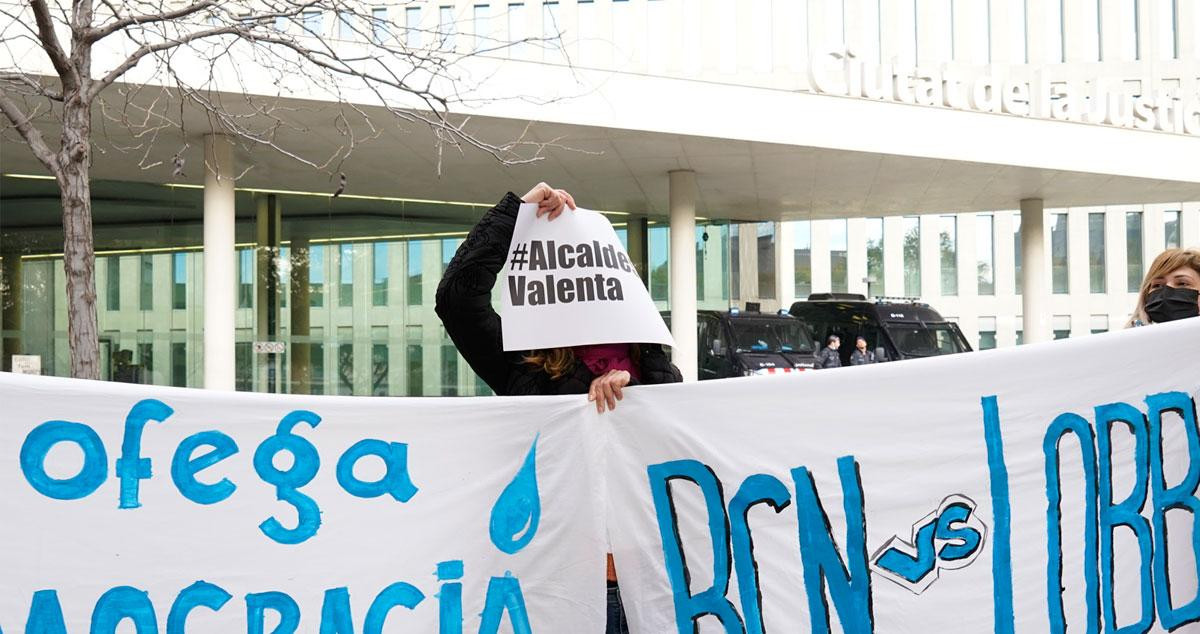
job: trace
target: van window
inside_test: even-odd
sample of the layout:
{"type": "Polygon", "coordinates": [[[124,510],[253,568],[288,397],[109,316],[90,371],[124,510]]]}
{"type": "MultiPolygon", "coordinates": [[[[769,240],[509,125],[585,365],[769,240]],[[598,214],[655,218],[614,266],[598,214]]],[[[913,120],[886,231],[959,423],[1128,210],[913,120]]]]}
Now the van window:
{"type": "Polygon", "coordinates": [[[901,355],[920,357],[957,353],[965,351],[959,344],[957,337],[948,324],[920,324],[889,322],[886,327],[901,355]]]}

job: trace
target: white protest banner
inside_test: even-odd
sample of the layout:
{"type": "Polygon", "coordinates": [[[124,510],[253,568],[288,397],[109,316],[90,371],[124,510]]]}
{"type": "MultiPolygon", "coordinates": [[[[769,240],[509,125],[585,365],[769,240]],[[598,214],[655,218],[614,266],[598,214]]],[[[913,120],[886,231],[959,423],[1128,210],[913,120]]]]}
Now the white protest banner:
{"type": "Polygon", "coordinates": [[[324,633],[600,632],[604,626],[604,533],[597,436],[582,425],[583,397],[420,399],[286,396],[216,392],[0,374],[0,631],[57,634],[85,632],[324,633]]]}
{"type": "Polygon", "coordinates": [[[513,234],[502,290],[501,316],[504,351],[541,349],[603,343],[651,343],[674,345],[671,336],[611,224],[602,214],[584,209],[568,210],[554,220],[536,217],[536,204],[522,204],[513,234]]]}
{"type": "Polygon", "coordinates": [[[1195,410],[1200,388],[1200,318],[1033,346],[792,375],[631,389],[610,419],[608,460],[609,530],[625,608],[634,634],[806,632],[1164,632],[1200,631],[1197,561],[1200,557],[1200,437],[1195,410]]]}

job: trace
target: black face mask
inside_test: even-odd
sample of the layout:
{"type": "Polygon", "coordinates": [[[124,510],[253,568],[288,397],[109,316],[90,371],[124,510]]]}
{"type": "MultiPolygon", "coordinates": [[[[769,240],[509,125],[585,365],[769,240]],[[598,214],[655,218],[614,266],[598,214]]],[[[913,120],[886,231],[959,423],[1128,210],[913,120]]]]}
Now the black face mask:
{"type": "Polygon", "coordinates": [[[1192,317],[1200,316],[1200,305],[1197,300],[1200,296],[1200,291],[1193,289],[1163,286],[1148,293],[1145,302],[1145,310],[1152,322],[1159,323],[1192,317]]]}

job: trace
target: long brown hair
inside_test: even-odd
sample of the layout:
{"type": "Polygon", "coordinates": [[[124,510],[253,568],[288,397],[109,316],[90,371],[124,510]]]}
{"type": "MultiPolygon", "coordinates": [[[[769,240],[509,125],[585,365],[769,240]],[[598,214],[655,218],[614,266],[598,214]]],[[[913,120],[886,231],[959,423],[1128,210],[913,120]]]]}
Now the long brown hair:
{"type": "Polygon", "coordinates": [[[1137,321],[1144,323],[1150,323],[1150,319],[1145,310],[1146,297],[1156,279],[1164,277],[1171,272],[1181,268],[1188,267],[1200,274],[1200,249],[1192,249],[1175,248],[1166,250],[1156,257],[1145,276],[1141,285],[1136,306],[1132,316],[1126,327],[1130,327],[1137,321]]]}
{"type": "MultiPolygon", "coordinates": [[[[559,379],[574,368],[576,357],[573,348],[562,347],[545,350],[533,350],[523,356],[523,361],[538,367],[549,375],[551,379],[559,379]]],[[[630,344],[630,357],[635,365],[640,364],[641,346],[630,344]]]]}
{"type": "Polygon", "coordinates": [[[557,379],[563,376],[573,368],[576,360],[575,354],[571,348],[562,347],[545,350],[534,350],[523,356],[524,362],[537,366],[549,375],[551,379],[557,379]]]}

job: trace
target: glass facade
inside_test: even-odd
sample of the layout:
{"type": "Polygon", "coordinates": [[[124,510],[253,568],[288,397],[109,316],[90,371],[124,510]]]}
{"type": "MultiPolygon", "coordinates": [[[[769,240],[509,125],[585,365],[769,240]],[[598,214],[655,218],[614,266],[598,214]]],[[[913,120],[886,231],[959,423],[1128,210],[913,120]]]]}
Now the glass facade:
{"type": "Polygon", "coordinates": [[[1133,293],[1139,292],[1144,273],[1143,252],[1143,212],[1126,212],[1125,217],[1126,239],[1127,291],[1133,293]]]}
{"type": "Polygon", "coordinates": [[[990,214],[980,214],[975,218],[976,236],[975,247],[976,255],[977,293],[981,295],[995,295],[994,222],[994,216],[990,214]]]}
{"type": "Polygon", "coordinates": [[[811,221],[798,221],[791,223],[794,233],[793,237],[794,259],[795,295],[798,299],[808,297],[812,292],[812,277],[811,258],[812,252],[811,221]]]}
{"type": "Polygon", "coordinates": [[[849,281],[848,268],[848,248],[847,219],[827,221],[830,233],[829,248],[830,258],[831,288],[832,292],[839,293],[848,292],[849,281]]]}
{"type": "Polygon", "coordinates": [[[884,218],[867,218],[866,223],[866,243],[868,296],[877,295],[884,295],[885,267],[884,236],[884,218]]]}
{"type": "Polygon", "coordinates": [[[958,294],[957,239],[957,220],[955,216],[940,216],[939,221],[939,242],[941,294],[947,296],[953,296],[958,294]]]}
{"type": "Polygon", "coordinates": [[[1164,211],[1164,248],[1168,249],[1173,248],[1178,248],[1181,246],[1180,235],[1180,220],[1181,212],[1178,210],[1164,211]]]}
{"type": "Polygon", "coordinates": [[[1107,248],[1105,222],[1105,213],[1088,213],[1089,291],[1094,294],[1102,294],[1107,292],[1106,273],[1106,252],[1107,248]]]}
{"type": "Polygon", "coordinates": [[[1056,213],[1051,215],[1051,257],[1052,279],[1052,291],[1056,294],[1065,294],[1069,292],[1069,264],[1068,241],[1068,215],[1064,213],[1056,213]]]}
{"type": "Polygon", "coordinates": [[[904,217],[903,222],[903,252],[904,274],[904,295],[910,297],[919,297],[921,293],[921,266],[920,219],[916,217],[904,217]]]}
{"type": "Polygon", "coordinates": [[[762,299],[774,299],[776,294],[775,239],[775,224],[771,222],[761,222],[756,224],[757,244],[758,297],[762,299]]]}

